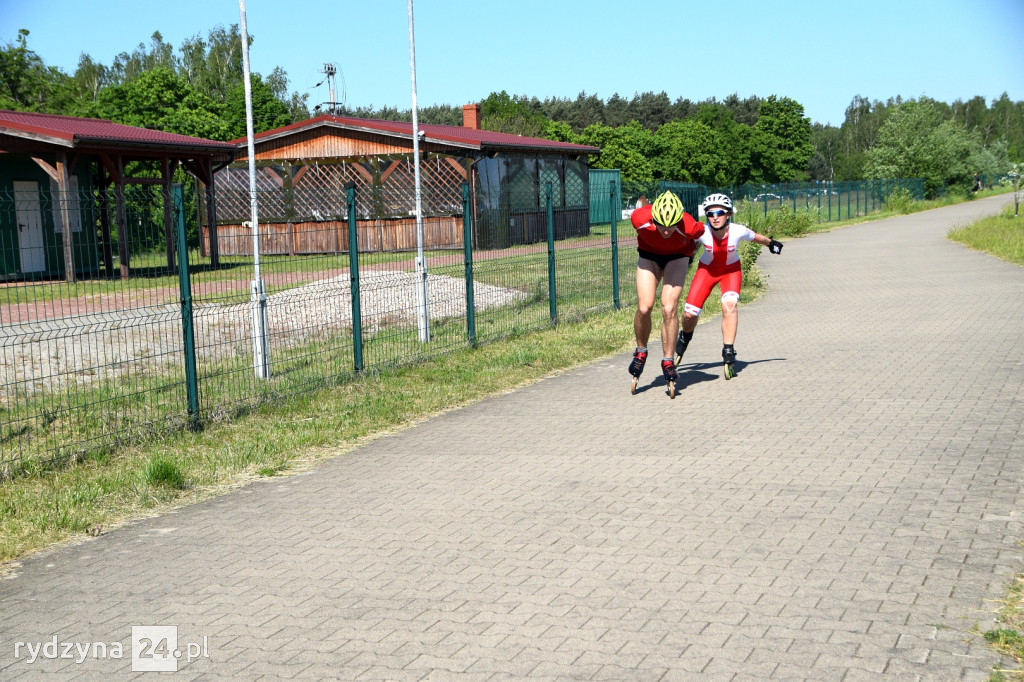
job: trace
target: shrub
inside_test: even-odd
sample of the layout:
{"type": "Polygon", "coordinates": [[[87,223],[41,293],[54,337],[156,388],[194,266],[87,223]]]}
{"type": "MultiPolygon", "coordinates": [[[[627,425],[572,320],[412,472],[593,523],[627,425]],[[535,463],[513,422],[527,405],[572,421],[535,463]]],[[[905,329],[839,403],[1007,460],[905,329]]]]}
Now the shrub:
{"type": "Polygon", "coordinates": [[[808,211],[795,212],[789,207],[784,205],[778,209],[769,211],[767,215],[754,211],[737,216],[751,229],[759,233],[773,238],[783,236],[800,236],[808,233],[815,224],[817,217],[816,212],[808,211]]]}
{"type": "Polygon", "coordinates": [[[912,207],[913,201],[909,190],[905,188],[901,188],[893,191],[885,198],[884,202],[888,210],[900,214],[904,214],[909,213],[912,207]]]}

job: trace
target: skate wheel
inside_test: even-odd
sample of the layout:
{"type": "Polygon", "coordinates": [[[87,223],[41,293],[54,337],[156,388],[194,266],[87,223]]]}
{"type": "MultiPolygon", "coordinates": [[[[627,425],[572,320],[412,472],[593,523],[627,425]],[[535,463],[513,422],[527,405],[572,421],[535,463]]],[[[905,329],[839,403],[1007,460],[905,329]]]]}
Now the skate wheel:
{"type": "Polygon", "coordinates": [[[638,379],[638,377],[633,377],[632,380],[631,390],[631,394],[635,395],[637,387],[638,379]]]}
{"type": "Polygon", "coordinates": [[[728,380],[736,376],[735,372],[731,364],[726,364],[725,366],[724,373],[725,379],[728,380]]]}
{"type": "Polygon", "coordinates": [[[674,381],[670,381],[668,384],[668,389],[670,398],[674,399],[676,395],[676,385],[674,381]]]}

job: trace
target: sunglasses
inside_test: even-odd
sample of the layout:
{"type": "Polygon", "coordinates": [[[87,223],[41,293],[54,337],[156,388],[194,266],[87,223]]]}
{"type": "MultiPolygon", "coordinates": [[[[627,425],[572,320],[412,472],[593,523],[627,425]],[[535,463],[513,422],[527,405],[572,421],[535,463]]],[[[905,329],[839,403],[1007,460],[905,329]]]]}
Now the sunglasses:
{"type": "Polygon", "coordinates": [[[716,218],[728,215],[730,212],[723,210],[713,210],[709,211],[706,211],[706,215],[710,218],[716,218]]]}

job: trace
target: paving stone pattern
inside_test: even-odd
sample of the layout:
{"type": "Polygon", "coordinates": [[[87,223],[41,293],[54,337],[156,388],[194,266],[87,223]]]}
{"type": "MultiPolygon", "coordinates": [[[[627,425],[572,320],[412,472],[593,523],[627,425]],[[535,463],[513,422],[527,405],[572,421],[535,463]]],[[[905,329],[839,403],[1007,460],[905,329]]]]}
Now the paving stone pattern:
{"type": "Polygon", "coordinates": [[[57,670],[62,678],[131,677],[131,626],[176,625],[179,647],[206,639],[208,656],[178,663],[176,679],[290,677],[353,680],[805,680],[984,680],[998,659],[977,634],[995,626],[994,613],[1012,575],[1022,569],[1022,386],[1024,382],[1024,270],[945,240],[949,228],[998,209],[1009,199],[998,197],[787,241],[782,256],[761,255],[770,291],[740,312],[738,378],[722,379],[718,319],[699,327],[681,369],[683,391],[671,401],[653,363],[635,396],[629,394],[628,355],[616,356],[425,422],[296,476],[268,480],[208,502],[127,526],[93,540],[33,557],[0,585],[0,679],[22,679],[57,670]],[[73,660],[15,657],[16,642],[49,643],[121,642],[124,658],[73,660]]]}

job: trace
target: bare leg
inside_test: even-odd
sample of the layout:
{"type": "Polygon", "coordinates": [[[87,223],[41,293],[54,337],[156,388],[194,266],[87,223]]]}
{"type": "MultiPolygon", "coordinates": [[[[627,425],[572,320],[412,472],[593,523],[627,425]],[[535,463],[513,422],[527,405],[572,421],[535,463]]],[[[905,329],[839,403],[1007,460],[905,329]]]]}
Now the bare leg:
{"type": "Polygon", "coordinates": [[[738,322],[738,304],[735,302],[722,302],[722,322],[723,344],[730,345],[734,344],[737,332],[738,322]]]}
{"type": "Polygon", "coordinates": [[[637,347],[647,347],[652,327],[651,317],[656,295],[657,286],[662,274],[660,268],[654,263],[644,258],[640,258],[637,270],[636,279],[638,299],[637,309],[634,319],[634,328],[637,347]]]}
{"type": "Polygon", "coordinates": [[[679,326],[678,311],[678,303],[682,293],[688,269],[689,258],[681,258],[669,262],[666,266],[661,298],[663,319],[661,333],[663,352],[664,357],[672,357],[679,326]]]}

